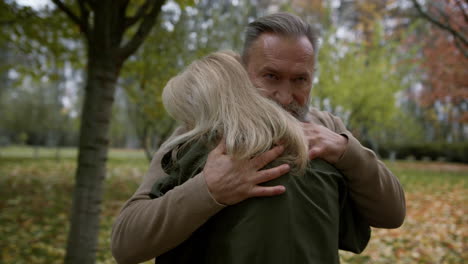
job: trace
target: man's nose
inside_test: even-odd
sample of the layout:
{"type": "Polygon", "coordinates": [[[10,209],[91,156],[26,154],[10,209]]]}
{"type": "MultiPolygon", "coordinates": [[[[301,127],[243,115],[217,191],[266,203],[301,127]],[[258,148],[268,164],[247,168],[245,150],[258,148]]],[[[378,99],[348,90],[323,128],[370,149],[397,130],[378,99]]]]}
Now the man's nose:
{"type": "Polygon", "coordinates": [[[291,92],[291,87],[288,87],[288,85],[283,85],[283,86],[276,90],[275,91],[273,95],[275,101],[278,103],[282,105],[288,105],[292,103],[293,99],[292,90],[291,92]]]}

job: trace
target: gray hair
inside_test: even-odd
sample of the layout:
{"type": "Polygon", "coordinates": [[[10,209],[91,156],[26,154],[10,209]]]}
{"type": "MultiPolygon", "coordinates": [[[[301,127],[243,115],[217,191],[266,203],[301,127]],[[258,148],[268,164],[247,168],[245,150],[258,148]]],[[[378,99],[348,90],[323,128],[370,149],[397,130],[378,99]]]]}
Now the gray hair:
{"type": "Polygon", "coordinates": [[[306,36],[312,45],[314,52],[314,61],[317,56],[318,47],[317,42],[317,31],[310,25],[297,16],[286,12],[281,12],[261,17],[259,18],[248,25],[245,34],[245,41],[242,56],[244,63],[246,63],[248,59],[250,49],[252,45],[262,33],[273,33],[288,37],[297,37],[306,36]]]}

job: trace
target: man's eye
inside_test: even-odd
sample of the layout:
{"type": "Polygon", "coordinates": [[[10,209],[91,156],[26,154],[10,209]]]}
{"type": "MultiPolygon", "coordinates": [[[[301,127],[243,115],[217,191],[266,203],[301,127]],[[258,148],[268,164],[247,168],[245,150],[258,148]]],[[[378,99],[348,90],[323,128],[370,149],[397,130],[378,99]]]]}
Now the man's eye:
{"type": "Polygon", "coordinates": [[[307,78],[305,77],[298,77],[298,79],[297,77],[295,81],[298,82],[306,82],[307,80],[307,78]]]}
{"type": "Polygon", "coordinates": [[[278,80],[278,77],[274,74],[268,73],[264,75],[265,78],[273,80],[278,80]]]}

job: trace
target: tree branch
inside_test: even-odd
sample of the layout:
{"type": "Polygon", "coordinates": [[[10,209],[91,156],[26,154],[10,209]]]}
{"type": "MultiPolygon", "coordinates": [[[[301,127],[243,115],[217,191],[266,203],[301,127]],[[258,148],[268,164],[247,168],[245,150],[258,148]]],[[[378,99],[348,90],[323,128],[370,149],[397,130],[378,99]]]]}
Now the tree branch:
{"type": "Polygon", "coordinates": [[[82,32],[86,35],[88,35],[87,29],[87,25],[84,24],[80,17],[79,17],[70,10],[64,3],[59,0],[52,0],[53,3],[69,17],[73,22],[79,26],[82,32]]]}
{"type": "Polygon", "coordinates": [[[462,14],[464,18],[466,23],[468,23],[468,15],[466,11],[465,13],[465,9],[464,9],[462,4],[460,0],[457,0],[455,1],[462,14]]]}
{"type": "MultiPolygon", "coordinates": [[[[420,15],[427,20],[440,28],[447,31],[452,34],[455,39],[461,41],[464,47],[468,46],[468,41],[467,37],[466,37],[447,24],[445,24],[439,21],[428,13],[423,10],[422,9],[421,5],[419,4],[417,0],[411,0],[413,4],[417,10],[420,15]]],[[[468,53],[463,49],[461,50],[463,54],[467,54],[468,53]]],[[[462,47],[458,45],[457,45],[457,47],[462,47]]]]}
{"type": "Polygon", "coordinates": [[[146,2],[142,5],[140,7],[137,11],[134,16],[128,17],[125,18],[125,22],[124,24],[125,28],[131,27],[133,25],[144,16],[145,12],[147,12],[147,11],[150,6],[150,1],[144,1],[146,2]]]}
{"type": "Polygon", "coordinates": [[[89,31],[90,26],[89,21],[89,10],[85,5],[86,0],[79,0],[78,2],[80,10],[81,18],[81,23],[83,27],[83,33],[84,31],[87,36],[89,31]]]}
{"type": "Polygon", "coordinates": [[[124,46],[120,48],[120,55],[121,59],[125,59],[133,53],[135,52],[138,47],[139,47],[150,32],[154,24],[163,4],[164,4],[165,0],[147,0],[142,6],[149,5],[149,1],[153,3],[152,7],[149,13],[143,16],[142,21],[137,31],[133,36],[124,46]]]}
{"type": "Polygon", "coordinates": [[[61,10],[74,22],[79,25],[81,25],[81,21],[79,17],[72,12],[66,5],[59,0],[52,0],[53,3],[61,10]]]}

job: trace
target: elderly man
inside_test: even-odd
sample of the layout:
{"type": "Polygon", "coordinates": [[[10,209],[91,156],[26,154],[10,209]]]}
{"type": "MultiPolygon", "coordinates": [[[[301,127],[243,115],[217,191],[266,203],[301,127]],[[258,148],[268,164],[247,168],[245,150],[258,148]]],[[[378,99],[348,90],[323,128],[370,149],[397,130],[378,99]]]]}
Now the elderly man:
{"type": "MultiPolygon", "coordinates": [[[[285,13],[279,13],[258,19],[248,26],[242,58],[252,83],[266,96],[276,101],[297,118],[303,122],[303,128],[308,140],[311,159],[319,158],[332,164],[345,175],[352,199],[359,213],[371,226],[385,228],[395,228],[401,225],[405,216],[405,200],[402,188],[397,179],[371,151],[363,147],[344,126],[340,119],[328,113],[308,108],[317,52],[316,35],[310,26],[295,16],[285,13]]],[[[150,168],[138,190],[124,206],[115,223],[112,235],[112,248],[114,256],[120,263],[136,263],[159,256],[179,245],[213,216],[227,206],[232,205],[253,197],[277,196],[286,191],[283,185],[263,185],[262,183],[276,179],[288,172],[288,166],[281,166],[271,169],[262,169],[263,165],[272,161],[281,153],[277,151],[268,151],[257,158],[246,162],[232,159],[224,153],[211,151],[202,172],[156,199],[150,199],[151,188],[156,181],[166,175],[160,166],[163,153],[156,153],[150,168]]]]}

